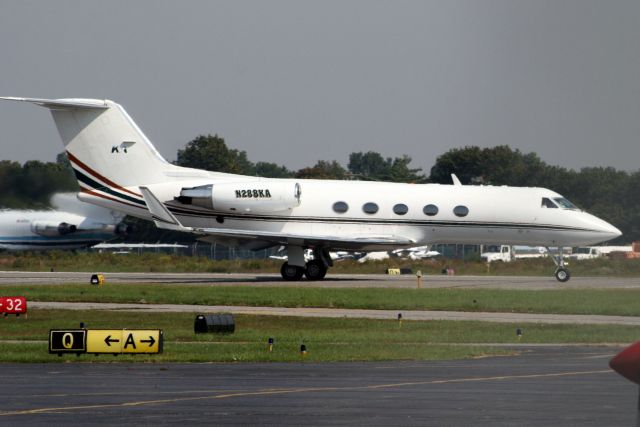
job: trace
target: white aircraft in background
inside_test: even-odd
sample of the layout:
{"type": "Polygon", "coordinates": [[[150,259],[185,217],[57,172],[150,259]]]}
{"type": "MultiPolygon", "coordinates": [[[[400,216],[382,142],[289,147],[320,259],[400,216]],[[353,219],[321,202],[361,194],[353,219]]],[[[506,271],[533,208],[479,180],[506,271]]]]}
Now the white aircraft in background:
{"type": "Polygon", "coordinates": [[[78,200],[75,193],[60,193],[52,196],[51,203],[55,210],[0,210],[0,249],[15,250],[76,249],[93,245],[126,234],[129,230],[128,226],[122,223],[123,213],[85,203],[78,200]]]}
{"type": "Polygon", "coordinates": [[[407,258],[413,260],[417,260],[429,258],[434,258],[440,256],[440,252],[430,250],[430,246],[422,246],[418,247],[406,248],[391,250],[393,251],[383,251],[367,252],[363,257],[358,258],[358,262],[363,263],[370,261],[386,260],[392,257],[407,258]]]}
{"type": "MultiPolygon", "coordinates": [[[[330,252],[329,254],[331,261],[340,261],[348,259],[355,259],[358,254],[350,251],[338,251],[336,252],[330,252]]],[[[279,250],[274,254],[269,257],[270,259],[284,261],[288,261],[288,257],[285,246],[281,246],[279,250]]],[[[305,263],[306,263],[314,259],[313,249],[305,249],[304,253],[305,263]]]]}
{"type": "Polygon", "coordinates": [[[441,253],[435,250],[431,250],[431,246],[421,246],[417,247],[403,249],[397,249],[391,253],[395,256],[403,257],[407,257],[412,260],[416,260],[439,257],[441,253]]]}
{"type": "MultiPolygon", "coordinates": [[[[113,101],[88,99],[65,99],[1,98],[33,103],[50,109],[81,188],[80,199],[110,209],[117,209],[130,215],[153,220],[158,227],[199,234],[203,240],[254,249],[283,245],[287,247],[288,261],[282,264],[281,273],[286,280],[300,280],[304,273],[309,280],[322,279],[331,265],[330,251],[383,251],[441,243],[483,244],[488,243],[539,246],[585,246],[620,236],[620,231],[606,222],[577,208],[559,194],[544,188],[461,185],[456,178],[453,185],[383,183],[379,182],[285,179],[272,179],[205,171],[173,165],[163,158],[121,106],[113,101]],[[314,260],[305,263],[304,252],[308,248],[314,251],[314,260]]],[[[556,278],[564,282],[570,277],[561,256],[556,259],[556,278]]]]}

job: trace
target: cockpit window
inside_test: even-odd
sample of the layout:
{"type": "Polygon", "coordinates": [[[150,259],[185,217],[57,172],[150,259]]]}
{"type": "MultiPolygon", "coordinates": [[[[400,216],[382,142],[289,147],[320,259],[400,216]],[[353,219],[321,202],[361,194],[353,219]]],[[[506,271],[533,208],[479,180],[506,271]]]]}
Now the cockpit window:
{"type": "Polygon", "coordinates": [[[558,198],[554,198],[554,200],[561,208],[566,209],[571,209],[576,210],[578,209],[575,205],[565,198],[561,197],[556,197],[558,198]]]}
{"type": "Polygon", "coordinates": [[[558,208],[558,206],[548,198],[544,197],[546,198],[542,198],[541,207],[550,208],[558,208]]]}

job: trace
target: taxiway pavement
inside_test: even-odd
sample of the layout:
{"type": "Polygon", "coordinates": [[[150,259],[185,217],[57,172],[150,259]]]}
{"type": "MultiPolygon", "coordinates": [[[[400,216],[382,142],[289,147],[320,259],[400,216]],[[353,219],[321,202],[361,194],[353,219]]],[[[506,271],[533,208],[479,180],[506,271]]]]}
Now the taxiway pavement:
{"type": "Polygon", "coordinates": [[[104,424],[135,425],[162,424],[257,425],[403,425],[464,426],[468,425],[569,426],[634,425],[638,387],[608,369],[608,361],[620,349],[595,347],[531,347],[519,356],[495,357],[455,361],[419,361],[352,363],[158,364],[58,363],[52,364],[0,364],[0,425],[81,425],[104,424]]]}

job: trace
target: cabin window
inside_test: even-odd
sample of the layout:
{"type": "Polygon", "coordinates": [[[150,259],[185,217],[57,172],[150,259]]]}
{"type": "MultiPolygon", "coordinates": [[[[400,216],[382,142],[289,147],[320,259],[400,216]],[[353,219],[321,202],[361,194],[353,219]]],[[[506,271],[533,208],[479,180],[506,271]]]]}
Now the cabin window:
{"type": "Polygon", "coordinates": [[[342,201],[338,201],[333,204],[333,210],[337,213],[345,213],[348,211],[349,207],[347,203],[342,201]]]}
{"type": "Polygon", "coordinates": [[[428,216],[433,216],[437,215],[439,210],[437,206],[432,204],[427,204],[429,205],[424,206],[423,211],[424,214],[428,216]]]}
{"type": "Polygon", "coordinates": [[[396,204],[393,208],[393,212],[397,215],[405,215],[407,212],[408,214],[408,209],[407,205],[403,204],[396,204]]]}
{"type": "Polygon", "coordinates": [[[552,199],[562,208],[565,209],[569,209],[576,210],[578,209],[575,205],[565,198],[561,197],[560,197],[552,199]]]}
{"type": "Polygon", "coordinates": [[[363,211],[368,214],[374,214],[378,212],[379,208],[377,204],[372,202],[368,202],[363,205],[363,211]]]}
{"type": "Polygon", "coordinates": [[[468,215],[469,211],[469,210],[466,206],[460,205],[458,206],[456,206],[453,211],[456,216],[460,217],[464,217],[468,215]]]}
{"type": "Polygon", "coordinates": [[[542,198],[541,207],[550,208],[558,208],[558,206],[548,198],[544,197],[546,198],[542,198]]]}

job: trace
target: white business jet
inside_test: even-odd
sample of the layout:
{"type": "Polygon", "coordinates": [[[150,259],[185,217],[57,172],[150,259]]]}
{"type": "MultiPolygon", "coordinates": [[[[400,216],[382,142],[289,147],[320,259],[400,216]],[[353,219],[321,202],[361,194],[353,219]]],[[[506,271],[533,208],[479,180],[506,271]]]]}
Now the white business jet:
{"type": "Polygon", "coordinates": [[[130,227],[120,221],[125,217],[121,212],[92,205],[79,201],[74,193],[59,193],[52,196],[51,203],[54,209],[48,210],[0,210],[0,249],[12,251],[19,251],[23,250],[76,249],[87,247],[125,235],[130,231],[130,227]]]}
{"type": "MultiPolygon", "coordinates": [[[[288,258],[280,270],[284,280],[300,280],[304,274],[309,280],[322,280],[332,262],[328,251],[382,251],[441,243],[483,244],[488,243],[539,246],[585,246],[615,238],[621,234],[617,228],[598,218],[578,209],[562,196],[548,189],[465,185],[454,179],[454,185],[384,183],[378,182],[259,178],[179,167],[166,161],[120,105],[110,100],[2,98],[33,103],[50,109],[81,188],[79,199],[134,216],[152,220],[161,228],[195,233],[206,241],[254,249],[286,245],[288,258]],[[315,259],[305,262],[304,249],[312,249],[315,259]]],[[[570,275],[559,255],[555,275],[560,282],[568,280],[570,275]]]]}

